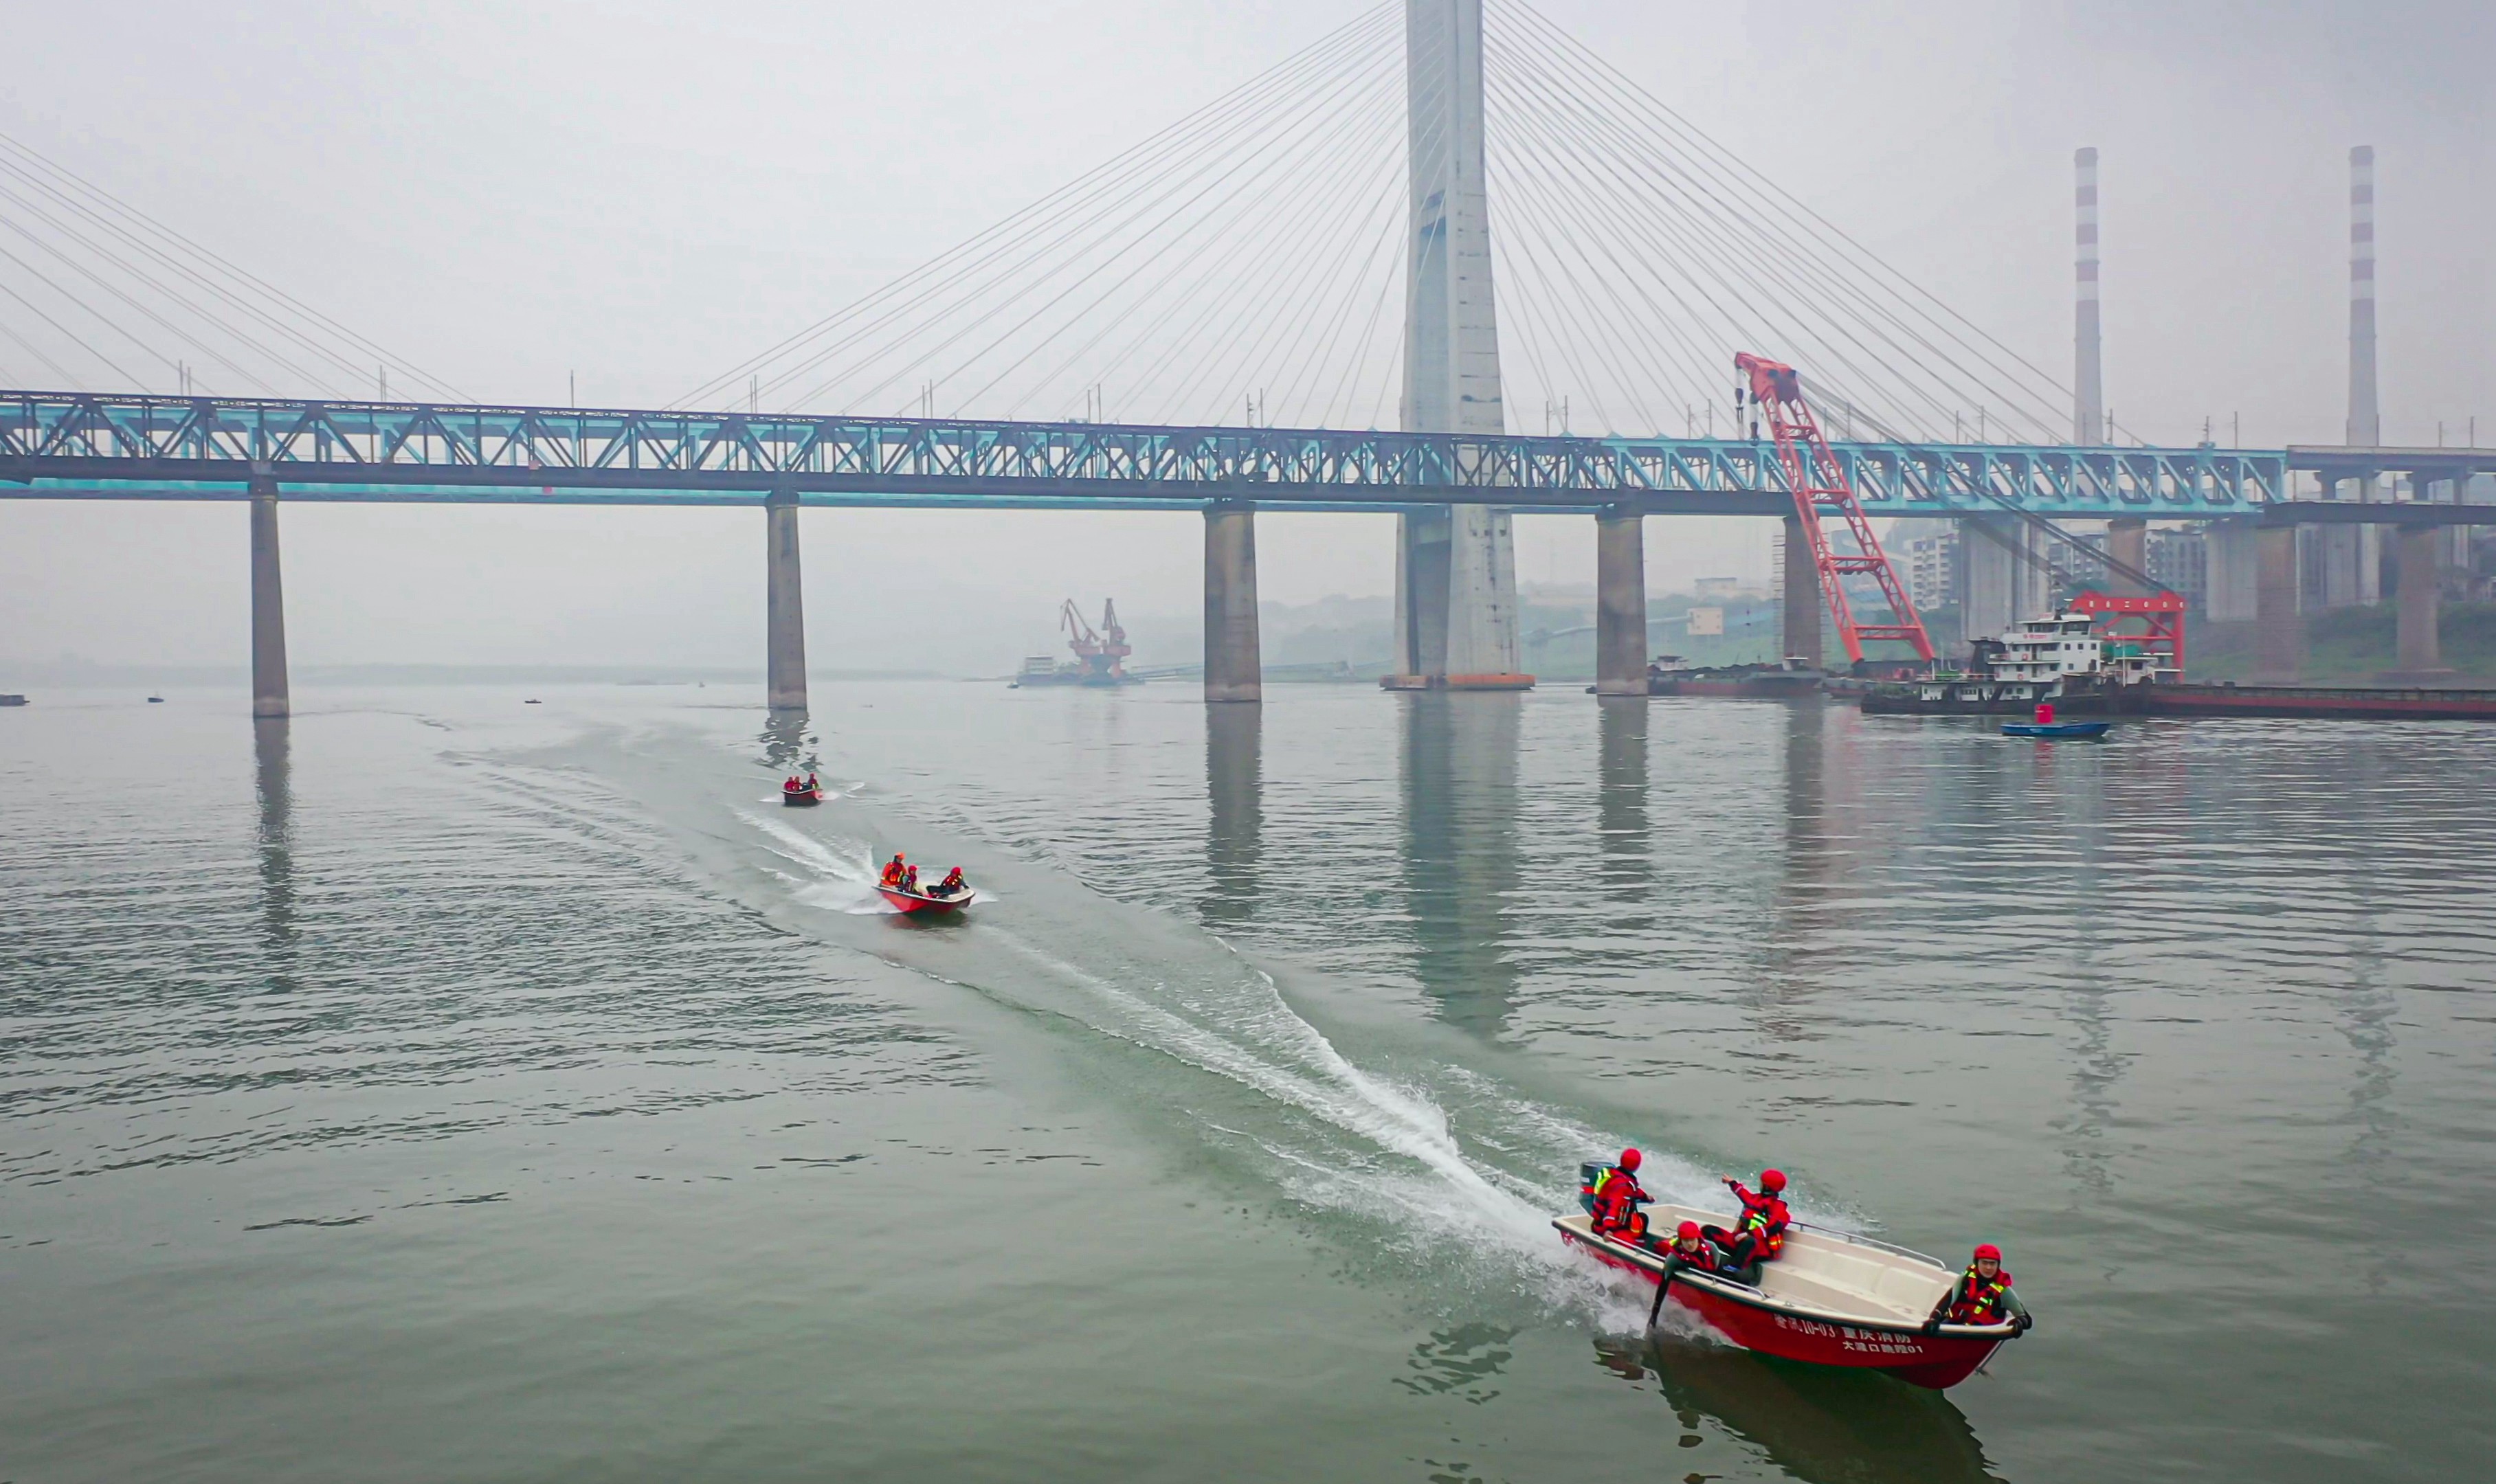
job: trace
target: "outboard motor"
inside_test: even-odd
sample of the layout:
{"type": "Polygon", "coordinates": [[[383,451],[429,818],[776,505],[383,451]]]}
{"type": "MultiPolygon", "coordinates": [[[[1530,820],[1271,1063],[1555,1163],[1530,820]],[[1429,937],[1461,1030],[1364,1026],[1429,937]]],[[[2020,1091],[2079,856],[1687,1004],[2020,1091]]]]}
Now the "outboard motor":
{"type": "Polygon", "coordinates": [[[1617,1167],[1615,1163],[1605,1161],[1581,1161],[1579,1200],[1582,1212],[1592,1216],[1595,1196],[1605,1178],[1617,1167]]]}

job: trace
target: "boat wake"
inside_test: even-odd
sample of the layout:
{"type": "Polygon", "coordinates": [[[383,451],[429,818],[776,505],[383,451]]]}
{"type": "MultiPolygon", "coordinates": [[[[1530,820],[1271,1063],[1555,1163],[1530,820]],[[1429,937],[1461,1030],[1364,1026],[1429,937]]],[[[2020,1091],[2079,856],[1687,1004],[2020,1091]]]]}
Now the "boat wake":
{"type": "MultiPolygon", "coordinates": [[[[1147,909],[1109,901],[1053,872],[1014,890],[1029,911],[1010,924],[988,917],[933,944],[916,933],[863,946],[890,962],[1144,1051],[1184,1073],[1122,1079],[1278,1194],[1365,1246],[1427,1272],[1439,1288],[1454,1278],[1471,1296],[1509,1289],[1609,1330],[1642,1326],[1649,1290],[1566,1250],[1549,1227],[1550,1216],[1575,1207],[1576,1162],[1622,1148],[1620,1135],[1522,1097],[1494,1074],[1388,1038],[1351,1055],[1294,1005],[1275,977],[1218,938],[1147,909]]],[[[871,887],[878,851],[861,840],[828,838],[849,820],[817,815],[822,836],[768,816],[739,810],[799,904],[841,913],[881,911],[871,887]]],[[[1658,1197],[1700,1204],[1718,1189],[1697,1164],[1658,1152],[1641,1173],[1658,1197]]]]}
{"type": "Polygon", "coordinates": [[[735,815],[764,839],[766,849],[797,871],[777,870],[774,874],[792,886],[794,899],[802,906],[861,915],[882,914],[890,911],[872,890],[878,868],[872,853],[862,842],[828,842],[769,817],[739,808],[735,815]]]}

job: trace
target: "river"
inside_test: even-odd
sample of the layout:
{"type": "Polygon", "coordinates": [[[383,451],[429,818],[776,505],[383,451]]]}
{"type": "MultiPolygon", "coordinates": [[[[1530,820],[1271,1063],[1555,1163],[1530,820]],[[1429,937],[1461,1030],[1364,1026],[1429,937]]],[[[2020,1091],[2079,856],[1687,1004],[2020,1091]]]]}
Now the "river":
{"type": "Polygon", "coordinates": [[[2011,742],[1971,722],[1876,718],[1825,703],[1388,696],[1355,687],[1274,687],[1264,708],[1206,708],[1181,684],[1108,693],[894,682],[819,685],[813,725],[769,727],[747,689],[595,686],[306,690],[292,723],[255,725],[231,692],[42,695],[0,728],[0,1478],[11,1480],[1098,1479],[2041,1481],[2449,1479],[2477,1472],[2496,1433],[2496,730],[2456,724],[2125,723],[2106,744],[2011,742]],[[1948,1395],[1763,1361],[1686,1335],[1641,1336],[1644,1298],[1558,1247],[1576,1160],[1639,1143],[1657,1193],[1709,1199],[1717,1174],[1786,1168],[1800,1216],[1959,1259],[1977,1239],[2003,1243],[2038,1327],[1948,1395]],[[966,870],[987,899],[958,923],[901,922],[874,903],[873,864],[891,850],[966,870]],[[838,795],[814,812],[776,804],[789,770],[817,769],[838,795]]]}

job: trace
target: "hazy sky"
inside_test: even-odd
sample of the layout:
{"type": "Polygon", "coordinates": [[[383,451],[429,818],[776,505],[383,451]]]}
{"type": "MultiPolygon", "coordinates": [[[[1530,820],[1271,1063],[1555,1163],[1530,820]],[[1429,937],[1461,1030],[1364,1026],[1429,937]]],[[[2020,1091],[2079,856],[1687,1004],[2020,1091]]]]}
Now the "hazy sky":
{"type": "MultiPolygon", "coordinates": [[[[584,403],[660,403],[987,224],[1324,34],[1359,8],[1302,0],[922,0],[916,4],[16,6],[0,128],[480,397],[561,403],[576,370],[584,403]]],[[[2070,365],[2071,150],[2103,150],[2108,402],[2142,437],[2184,443],[2240,414],[2246,443],[2338,440],[2344,412],[2347,146],[2378,146],[2385,439],[2455,442],[2469,417],[2496,444],[2496,41],[2485,3],[1757,4],[1547,0],[1545,13],[1936,294],[2059,375],[2070,365]]],[[[293,510],[284,526],[292,640],[298,660],[760,663],[760,512],[293,510]]],[[[1057,597],[1115,595],[1128,613],[1186,615],[1197,607],[1201,553],[1197,516],[814,512],[805,516],[811,631],[820,665],[901,612],[949,633],[957,664],[1045,638],[1057,597]]],[[[231,664],[246,653],[242,509],[0,501],[0,658],[231,664]]],[[[1388,522],[1360,516],[1264,517],[1260,527],[1264,596],[1294,602],[1391,587],[1388,522]]],[[[1764,525],[1715,520],[1649,530],[1658,578],[1765,571],[1764,525]]],[[[1520,574],[1580,580],[1592,571],[1590,521],[1520,519],[1520,574]]]]}

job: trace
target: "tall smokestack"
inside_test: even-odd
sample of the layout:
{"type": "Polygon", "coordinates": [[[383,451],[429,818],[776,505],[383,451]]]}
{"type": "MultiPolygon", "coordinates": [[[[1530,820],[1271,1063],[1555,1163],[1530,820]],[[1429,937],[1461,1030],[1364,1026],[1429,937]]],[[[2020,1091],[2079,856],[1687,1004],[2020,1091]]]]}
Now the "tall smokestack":
{"type": "Polygon", "coordinates": [[[2377,382],[2374,178],[2374,151],[2370,145],[2359,145],[2351,149],[2351,271],[2349,400],[2346,438],[2350,446],[2376,447],[2381,443],[2377,382]]]}
{"type": "Polygon", "coordinates": [[[2098,151],[2093,146],[2075,150],[2075,443],[2094,446],[2107,437],[2104,407],[2101,356],[2098,181],[2098,151]]]}

